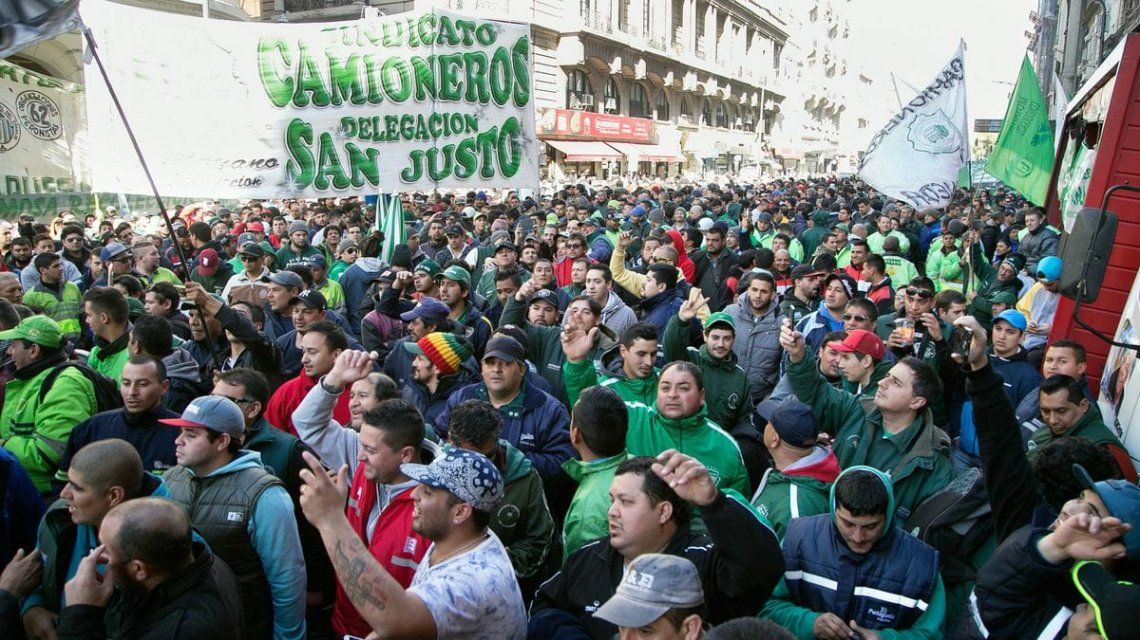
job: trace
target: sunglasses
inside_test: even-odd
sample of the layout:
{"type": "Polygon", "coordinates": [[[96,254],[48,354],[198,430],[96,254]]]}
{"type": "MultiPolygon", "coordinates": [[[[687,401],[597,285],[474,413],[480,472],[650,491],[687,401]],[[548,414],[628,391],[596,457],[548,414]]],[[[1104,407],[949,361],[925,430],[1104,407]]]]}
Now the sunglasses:
{"type": "Polygon", "coordinates": [[[260,256],[241,255],[241,261],[246,262],[251,262],[259,260],[260,256]]]}
{"type": "Polygon", "coordinates": [[[906,288],[906,296],[925,300],[933,297],[933,293],[929,291],[920,289],[910,288],[906,288]]]}
{"type": "Polygon", "coordinates": [[[582,248],[584,245],[580,243],[568,243],[567,246],[569,248],[582,248]]]}
{"type": "Polygon", "coordinates": [[[864,315],[848,314],[843,314],[843,321],[851,321],[864,322],[868,320],[868,317],[864,315]]]}

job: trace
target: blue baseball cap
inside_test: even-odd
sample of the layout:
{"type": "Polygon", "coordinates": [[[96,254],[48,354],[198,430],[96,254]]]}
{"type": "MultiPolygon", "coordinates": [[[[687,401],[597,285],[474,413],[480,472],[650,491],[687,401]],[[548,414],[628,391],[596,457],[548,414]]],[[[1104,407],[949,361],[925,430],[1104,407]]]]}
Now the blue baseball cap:
{"type": "Polygon", "coordinates": [[[1015,309],[1007,309],[994,318],[995,325],[999,321],[1005,321],[1013,327],[1022,332],[1026,331],[1028,324],[1025,315],[1015,309]]]}
{"type": "Polygon", "coordinates": [[[404,322],[409,322],[417,318],[425,318],[437,323],[447,318],[450,312],[448,306],[436,298],[423,297],[416,305],[413,309],[401,314],[400,317],[404,322]]]}
{"type": "Polygon", "coordinates": [[[810,406],[796,400],[789,399],[781,402],[774,402],[770,400],[765,400],[758,405],[756,410],[759,415],[771,424],[782,440],[795,447],[813,447],[817,441],[820,430],[819,423],[810,406]]]}
{"type": "Polygon", "coordinates": [[[501,473],[489,459],[477,452],[459,448],[452,448],[442,456],[435,458],[430,465],[406,463],[400,465],[400,470],[406,475],[416,481],[427,486],[448,491],[461,501],[469,504],[476,510],[489,513],[501,502],[504,496],[504,483],[501,473]]]}
{"type": "Polygon", "coordinates": [[[1072,469],[1075,476],[1083,488],[1094,491],[1104,503],[1110,515],[1132,525],[1132,530],[1122,537],[1127,557],[1131,559],[1140,559],[1140,487],[1125,480],[1110,479],[1094,482],[1088,472],[1080,464],[1073,464],[1072,469]]]}
{"type": "Polygon", "coordinates": [[[1060,278],[1062,270],[1062,260],[1055,256],[1047,256],[1039,261],[1037,265],[1036,274],[1037,279],[1050,283],[1057,281],[1060,278]]]}

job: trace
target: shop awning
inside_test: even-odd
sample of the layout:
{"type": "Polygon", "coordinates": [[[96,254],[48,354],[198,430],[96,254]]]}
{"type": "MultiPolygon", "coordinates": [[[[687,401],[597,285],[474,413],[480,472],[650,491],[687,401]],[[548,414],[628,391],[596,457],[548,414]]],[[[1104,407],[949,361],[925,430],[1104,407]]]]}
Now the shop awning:
{"type": "Polygon", "coordinates": [[[684,159],[678,141],[671,145],[665,142],[660,142],[656,144],[642,144],[615,142],[609,142],[608,145],[624,154],[629,161],[648,162],[683,162],[684,159]]]}
{"type": "Polygon", "coordinates": [[[543,140],[547,144],[564,153],[568,162],[584,162],[614,160],[621,160],[624,154],[603,142],[595,141],[543,140]]]}
{"type": "Polygon", "coordinates": [[[796,147],[778,147],[774,150],[776,155],[786,159],[802,159],[805,157],[805,153],[803,149],[796,147]]]}

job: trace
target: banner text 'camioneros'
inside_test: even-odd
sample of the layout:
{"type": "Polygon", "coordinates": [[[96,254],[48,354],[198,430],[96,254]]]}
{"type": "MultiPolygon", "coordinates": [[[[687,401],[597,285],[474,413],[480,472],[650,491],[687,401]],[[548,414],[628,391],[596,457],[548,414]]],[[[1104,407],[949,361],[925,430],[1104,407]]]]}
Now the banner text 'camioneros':
{"type": "MultiPolygon", "coordinates": [[[[195,151],[182,159],[163,157],[155,171],[160,190],[178,194],[248,197],[345,195],[414,189],[536,185],[538,170],[534,122],[531,45],[528,26],[468,18],[454,14],[439,12],[364,19],[348,23],[286,24],[251,24],[210,22],[208,31],[197,30],[210,46],[198,47],[200,65],[215,64],[216,74],[188,71],[181,55],[146,60],[145,79],[160,84],[180,70],[206,83],[188,98],[203,109],[184,108],[188,121],[177,125],[197,127],[197,134],[176,136],[195,151]],[[227,60],[217,55],[217,50],[234,52],[227,60]]],[[[134,74],[120,74],[131,95],[124,101],[133,120],[132,100],[148,103],[138,69],[134,74]]],[[[120,7],[96,10],[95,24],[116,33],[112,14],[122,13],[120,7]]],[[[140,140],[160,132],[148,130],[147,111],[141,111],[140,140]]],[[[134,178],[119,170],[112,183],[121,190],[134,178]]],[[[111,188],[100,180],[105,173],[94,170],[96,188],[111,188]]],[[[145,18],[166,24],[171,19],[147,12],[145,18]]],[[[200,21],[176,19],[191,30],[200,21]]],[[[103,96],[91,86],[94,103],[103,96]]]]}

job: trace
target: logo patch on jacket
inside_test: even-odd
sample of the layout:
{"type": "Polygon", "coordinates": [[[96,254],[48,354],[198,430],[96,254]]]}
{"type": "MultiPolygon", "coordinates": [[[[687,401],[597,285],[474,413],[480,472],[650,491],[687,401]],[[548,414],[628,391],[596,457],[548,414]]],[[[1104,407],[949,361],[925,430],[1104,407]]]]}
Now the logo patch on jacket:
{"type": "Polygon", "coordinates": [[[226,522],[243,522],[245,516],[244,512],[240,511],[231,511],[227,513],[226,522]]]}
{"type": "Polygon", "coordinates": [[[896,617],[894,613],[884,606],[877,609],[869,609],[867,613],[879,622],[885,624],[890,624],[894,622],[896,617]]]}
{"type": "Polygon", "coordinates": [[[417,546],[417,541],[415,537],[410,536],[406,538],[404,545],[403,552],[406,554],[413,556],[415,555],[417,546]]]}

